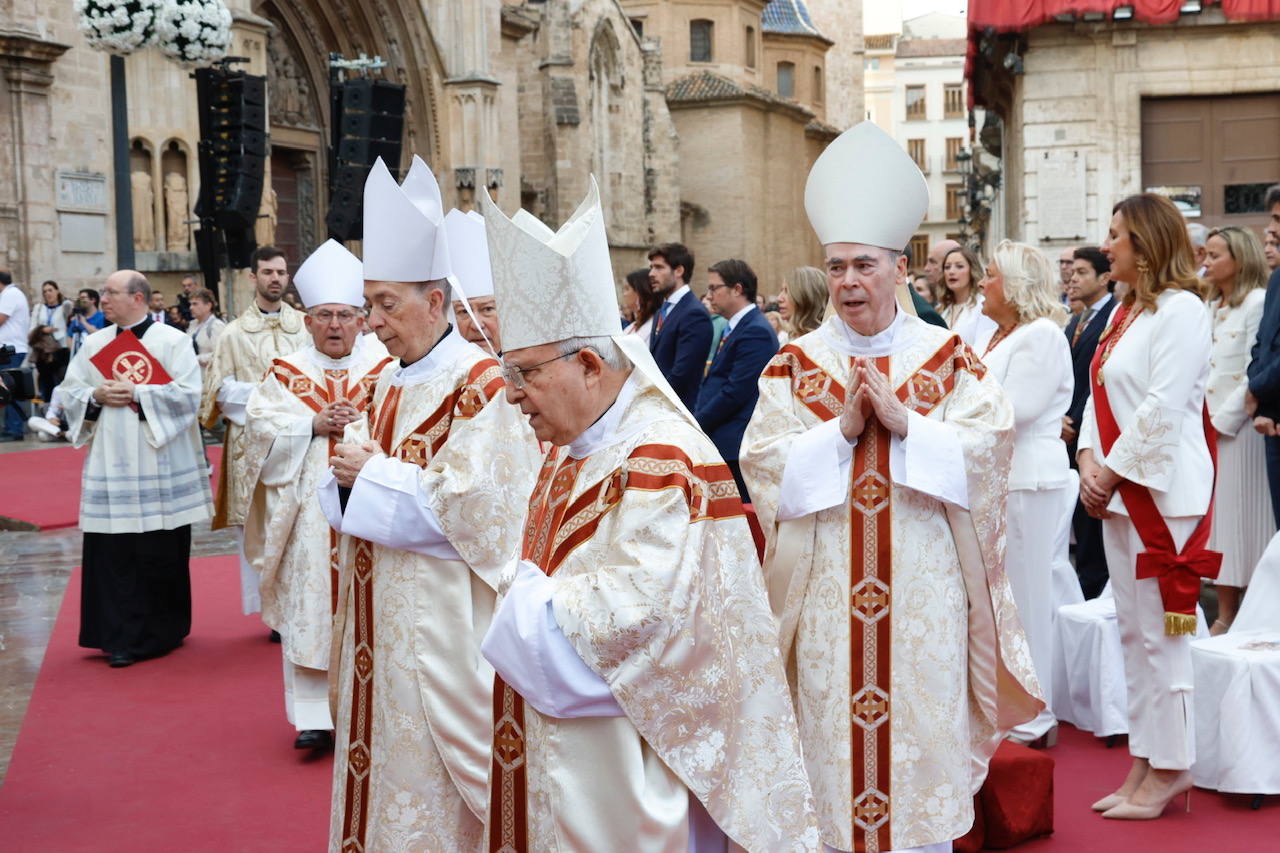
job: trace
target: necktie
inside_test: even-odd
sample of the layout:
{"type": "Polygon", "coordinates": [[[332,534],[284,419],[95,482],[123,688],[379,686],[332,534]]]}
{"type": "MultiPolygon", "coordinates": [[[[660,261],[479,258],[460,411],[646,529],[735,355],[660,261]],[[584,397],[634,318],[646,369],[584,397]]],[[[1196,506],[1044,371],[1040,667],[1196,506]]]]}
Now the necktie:
{"type": "Polygon", "coordinates": [[[660,333],[664,324],[667,315],[671,307],[671,303],[664,301],[659,311],[656,325],[655,334],[660,333]]]}
{"type": "Polygon", "coordinates": [[[1085,328],[1091,320],[1095,310],[1091,308],[1086,308],[1078,322],[1072,337],[1071,346],[1074,348],[1082,335],[1085,328]]]}
{"type": "Polygon", "coordinates": [[[717,350],[717,355],[723,350],[728,339],[733,329],[727,327],[719,342],[717,350]]]}

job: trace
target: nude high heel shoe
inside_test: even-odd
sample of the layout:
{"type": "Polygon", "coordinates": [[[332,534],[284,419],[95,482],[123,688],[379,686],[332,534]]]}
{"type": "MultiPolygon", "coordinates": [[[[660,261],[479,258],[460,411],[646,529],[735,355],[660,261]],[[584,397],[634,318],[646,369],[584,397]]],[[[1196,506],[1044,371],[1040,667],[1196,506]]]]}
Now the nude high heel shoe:
{"type": "Polygon", "coordinates": [[[1192,785],[1191,775],[1188,771],[1182,779],[1173,785],[1162,800],[1150,805],[1138,805],[1126,800],[1103,813],[1103,818],[1123,820],[1152,820],[1161,817],[1165,809],[1171,801],[1179,795],[1184,795],[1186,812],[1190,813],[1190,800],[1192,785]]]}
{"type": "Polygon", "coordinates": [[[1105,812],[1125,802],[1129,796],[1138,788],[1149,770],[1149,766],[1144,760],[1134,762],[1124,782],[1119,789],[1094,803],[1090,808],[1096,812],[1105,812]]]}

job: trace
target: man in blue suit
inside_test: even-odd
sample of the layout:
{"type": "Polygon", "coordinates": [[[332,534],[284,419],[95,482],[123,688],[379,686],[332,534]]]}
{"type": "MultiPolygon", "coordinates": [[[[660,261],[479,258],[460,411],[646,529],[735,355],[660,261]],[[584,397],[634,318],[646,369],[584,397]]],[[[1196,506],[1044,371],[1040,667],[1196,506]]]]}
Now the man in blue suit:
{"type": "MultiPolygon", "coordinates": [[[[1087,246],[1074,249],[1071,276],[1067,291],[1068,297],[1084,304],[1082,312],[1074,316],[1065,329],[1073,361],[1074,391],[1070,406],[1064,417],[1062,433],[1072,467],[1076,467],[1077,440],[1084,409],[1091,390],[1089,368],[1102,333],[1117,302],[1109,291],[1110,262],[1097,247],[1087,246]]],[[[1072,521],[1076,540],[1076,570],[1085,598],[1094,598],[1101,594],[1109,576],[1102,540],[1102,522],[1090,516],[1078,501],[1072,521]]]]}
{"type": "Polygon", "coordinates": [[[709,315],[689,286],[694,260],[691,252],[680,243],[667,243],[656,246],[649,252],[650,280],[655,292],[663,296],[664,300],[654,320],[650,340],[650,348],[657,364],[679,397],[691,412],[695,409],[712,337],[712,324],[709,315]]]}
{"type": "Polygon", "coordinates": [[[745,429],[757,402],[759,376],[778,349],[778,339],[772,327],[756,306],[757,278],[747,262],[730,258],[709,267],[707,290],[713,310],[728,321],[700,392],[694,415],[732,471],[744,503],[750,500],[739,467],[739,449],[745,429]]]}
{"type": "MultiPolygon", "coordinates": [[[[1263,315],[1252,351],[1252,360],[1247,369],[1248,391],[1246,398],[1246,409],[1254,418],[1254,428],[1264,436],[1265,456],[1273,510],[1276,520],[1280,524],[1280,415],[1280,269],[1271,275],[1266,294],[1263,315]]],[[[1280,183],[1268,189],[1266,202],[1270,215],[1266,231],[1280,240],[1280,183]]]]}

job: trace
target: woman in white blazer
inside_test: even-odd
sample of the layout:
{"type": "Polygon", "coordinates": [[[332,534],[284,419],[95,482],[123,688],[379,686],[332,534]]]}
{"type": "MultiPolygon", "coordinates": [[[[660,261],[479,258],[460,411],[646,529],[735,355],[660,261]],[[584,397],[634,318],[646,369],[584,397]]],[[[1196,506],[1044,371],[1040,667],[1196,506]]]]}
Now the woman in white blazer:
{"type": "Polygon", "coordinates": [[[1211,547],[1224,555],[1217,583],[1219,615],[1209,633],[1220,634],[1229,629],[1256,565],[1277,528],[1269,505],[1263,436],[1255,431],[1244,404],[1248,385],[1246,371],[1263,313],[1267,268],[1261,245],[1251,230],[1234,225],[1212,230],[1206,241],[1205,278],[1209,282],[1208,310],[1212,326],[1212,346],[1206,398],[1213,425],[1218,434],[1218,473],[1211,547]]]}
{"type": "Polygon", "coordinates": [[[938,309],[948,327],[970,346],[975,346],[978,340],[994,332],[994,324],[982,311],[983,298],[978,284],[983,268],[975,252],[967,247],[957,247],[948,251],[943,260],[943,288],[938,309]]]}
{"type": "Polygon", "coordinates": [[[203,370],[211,360],[216,341],[227,324],[216,315],[215,298],[210,290],[204,289],[197,289],[190,294],[189,301],[193,318],[186,331],[192,341],[196,351],[198,363],[203,370]]]}
{"type": "Polygon", "coordinates": [[[1133,764],[1121,787],[1092,806],[1107,818],[1156,819],[1174,796],[1190,790],[1194,756],[1193,683],[1190,643],[1195,631],[1194,603],[1200,579],[1162,589],[1160,583],[1187,578],[1183,567],[1161,559],[1145,540],[1163,538],[1182,554],[1211,560],[1199,545],[1209,534],[1201,522],[1210,508],[1214,472],[1202,417],[1210,356],[1210,320],[1198,295],[1193,255],[1183,218],[1169,199],[1153,194],[1133,195],[1116,205],[1103,251],[1111,261],[1113,278],[1130,284],[1100,341],[1091,370],[1094,391],[1085,407],[1078,451],[1081,499],[1090,514],[1103,519],[1103,535],[1124,655],[1133,764]],[[1138,578],[1138,558],[1144,551],[1143,572],[1155,569],[1160,575],[1138,578]]]}
{"type": "Polygon", "coordinates": [[[1048,747],[1056,741],[1056,720],[1051,711],[1055,566],[1069,566],[1067,551],[1071,518],[1078,492],[1076,476],[1069,466],[1061,433],[1061,417],[1070,405],[1074,385],[1070,347],[1062,330],[1068,314],[1056,297],[1056,273],[1045,256],[1034,247],[1005,240],[996,249],[980,283],[984,299],[982,311],[992,322],[992,331],[979,340],[977,351],[1013,406],[1015,430],[1007,509],[1006,572],[1027,636],[1033,662],[1047,706],[1036,718],[1013,729],[1008,738],[1023,744],[1048,747]]]}

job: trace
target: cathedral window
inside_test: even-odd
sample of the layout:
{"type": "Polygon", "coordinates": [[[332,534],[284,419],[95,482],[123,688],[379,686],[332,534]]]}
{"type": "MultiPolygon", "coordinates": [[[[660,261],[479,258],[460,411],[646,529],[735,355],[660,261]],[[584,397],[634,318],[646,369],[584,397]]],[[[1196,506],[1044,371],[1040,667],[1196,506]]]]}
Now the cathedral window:
{"type": "Polygon", "coordinates": [[[780,96],[787,98],[793,98],[795,95],[795,67],[794,63],[785,61],[777,63],[777,91],[780,96]]]}
{"type": "Polygon", "coordinates": [[[690,22],[690,62],[713,62],[713,46],[714,24],[711,20],[698,19],[690,22]]]}

